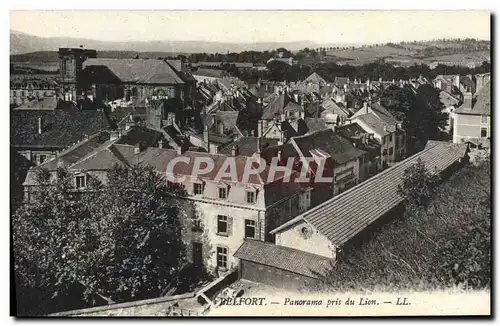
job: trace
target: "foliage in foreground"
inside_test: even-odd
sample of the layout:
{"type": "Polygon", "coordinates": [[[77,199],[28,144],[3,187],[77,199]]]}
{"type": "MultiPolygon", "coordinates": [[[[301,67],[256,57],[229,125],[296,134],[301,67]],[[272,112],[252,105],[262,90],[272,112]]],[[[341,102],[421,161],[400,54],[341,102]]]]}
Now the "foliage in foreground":
{"type": "Polygon", "coordinates": [[[344,291],[365,291],[380,290],[384,291],[409,290],[430,290],[453,287],[473,289],[489,289],[491,281],[490,267],[491,263],[491,195],[490,164],[487,160],[478,166],[468,166],[460,171],[444,184],[438,188],[433,199],[423,206],[414,205],[406,209],[404,216],[396,216],[394,220],[370,239],[366,240],[359,248],[352,248],[345,253],[343,261],[338,261],[317,286],[323,290],[344,291]]]}
{"type": "MultiPolygon", "coordinates": [[[[34,201],[22,206],[13,216],[13,234],[16,276],[18,287],[17,293],[22,295],[24,290],[35,289],[49,294],[48,301],[52,298],[78,296],[91,304],[97,299],[107,303],[161,296],[171,283],[180,283],[178,278],[186,263],[185,244],[182,239],[183,223],[190,211],[187,202],[174,199],[162,179],[151,167],[115,168],[107,173],[108,182],[104,184],[94,179],[89,179],[87,191],[80,193],[73,192],[73,179],[69,171],[62,169],[57,170],[57,178],[51,178],[49,172],[41,170],[38,176],[38,183],[42,185],[34,201]]],[[[25,302],[28,307],[35,302],[25,302]]],[[[43,301],[44,295],[37,299],[43,301]]]]}

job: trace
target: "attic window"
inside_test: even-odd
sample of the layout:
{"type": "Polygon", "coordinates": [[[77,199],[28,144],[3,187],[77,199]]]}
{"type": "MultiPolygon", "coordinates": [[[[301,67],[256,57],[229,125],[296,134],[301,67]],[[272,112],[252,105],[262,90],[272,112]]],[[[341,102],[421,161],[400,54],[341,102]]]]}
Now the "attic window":
{"type": "Polygon", "coordinates": [[[203,183],[194,183],[194,194],[197,195],[202,195],[203,193],[203,183]]]}
{"type": "Polygon", "coordinates": [[[222,186],[218,188],[218,195],[219,199],[227,199],[228,192],[228,188],[224,186],[222,186]]]}
{"type": "Polygon", "coordinates": [[[246,193],[246,202],[252,204],[254,204],[256,201],[256,192],[252,190],[247,190],[246,193]]]}

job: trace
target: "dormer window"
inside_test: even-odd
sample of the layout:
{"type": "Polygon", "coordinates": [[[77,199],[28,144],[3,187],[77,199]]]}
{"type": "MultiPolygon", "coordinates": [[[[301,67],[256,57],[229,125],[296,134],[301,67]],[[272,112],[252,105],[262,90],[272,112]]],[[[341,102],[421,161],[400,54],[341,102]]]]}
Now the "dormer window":
{"type": "Polygon", "coordinates": [[[247,190],[246,193],[246,202],[250,204],[254,204],[256,201],[256,192],[252,190],[247,190]]]}
{"type": "Polygon", "coordinates": [[[86,186],[86,179],[85,175],[80,175],[75,177],[76,188],[79,189],[85,188],[86,186]]]}
{"type": "Polygon", "coordinates": [[[228,194],[228,190],[227,186],[220,186],[218,189],[218,195],[219,199],[227,199],[228,194]]]}

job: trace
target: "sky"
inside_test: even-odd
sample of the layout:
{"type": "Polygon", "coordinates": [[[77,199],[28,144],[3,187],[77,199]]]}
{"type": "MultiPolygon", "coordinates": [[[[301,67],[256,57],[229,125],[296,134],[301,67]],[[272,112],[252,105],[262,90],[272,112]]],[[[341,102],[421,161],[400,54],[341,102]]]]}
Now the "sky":
{"type": "Polygon", "coordinates": [[[311,41],[319,43],[373,43],[395,41],[427,40],[441,38],[471,37],[490,40],[490,12],[477,10],[449,11],[285,11],[104,11],[54,11],[24,10],[10,12],[10,29],[42,37],[75,37],[109,41],[198,40],[241,43],[254,42],[278,42],[311,41]]]}

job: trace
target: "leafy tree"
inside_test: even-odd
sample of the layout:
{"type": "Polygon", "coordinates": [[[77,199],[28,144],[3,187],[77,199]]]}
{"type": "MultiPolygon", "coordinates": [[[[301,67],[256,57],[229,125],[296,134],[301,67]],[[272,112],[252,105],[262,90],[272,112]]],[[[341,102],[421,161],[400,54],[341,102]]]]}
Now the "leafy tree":
{"type": "Polygon", "coordinates": [[[435,193],[440,181],[440,176],[427,169],[424,162],[419,158],[416,163],[404,170],[404,172],[402,185],[398,187],[398,194],[402,196],[405,200],[405,205],[409,208],[425,208],[430,200],[434,197],[435,193]]]}
{"type": "Polygon", "coordinates": [[[75,252],[84,257],[86,244],[89,239],[84,231],[88,228],[88,220],[81,219],[85,207],[75,199],[75,194],[72,190],[72,181],[67,170],[57,169],[56,178],[52,178],[49,172],[41,169],[35,179],[40,186],[33,200],[19,208],[12,217],[13,243],[17,291],[19,298],[18,302],[21,307],[20,311],[27,311],[26,306],[30,305],[30,289],[41,289],[49,294],[40,296],[46,300],[61,293],[65,292],[70,284],[62,282],[64,277],[69,278],[73,277],[75,269],[81,266],[79,259],[75,257],[75,252]]]}

